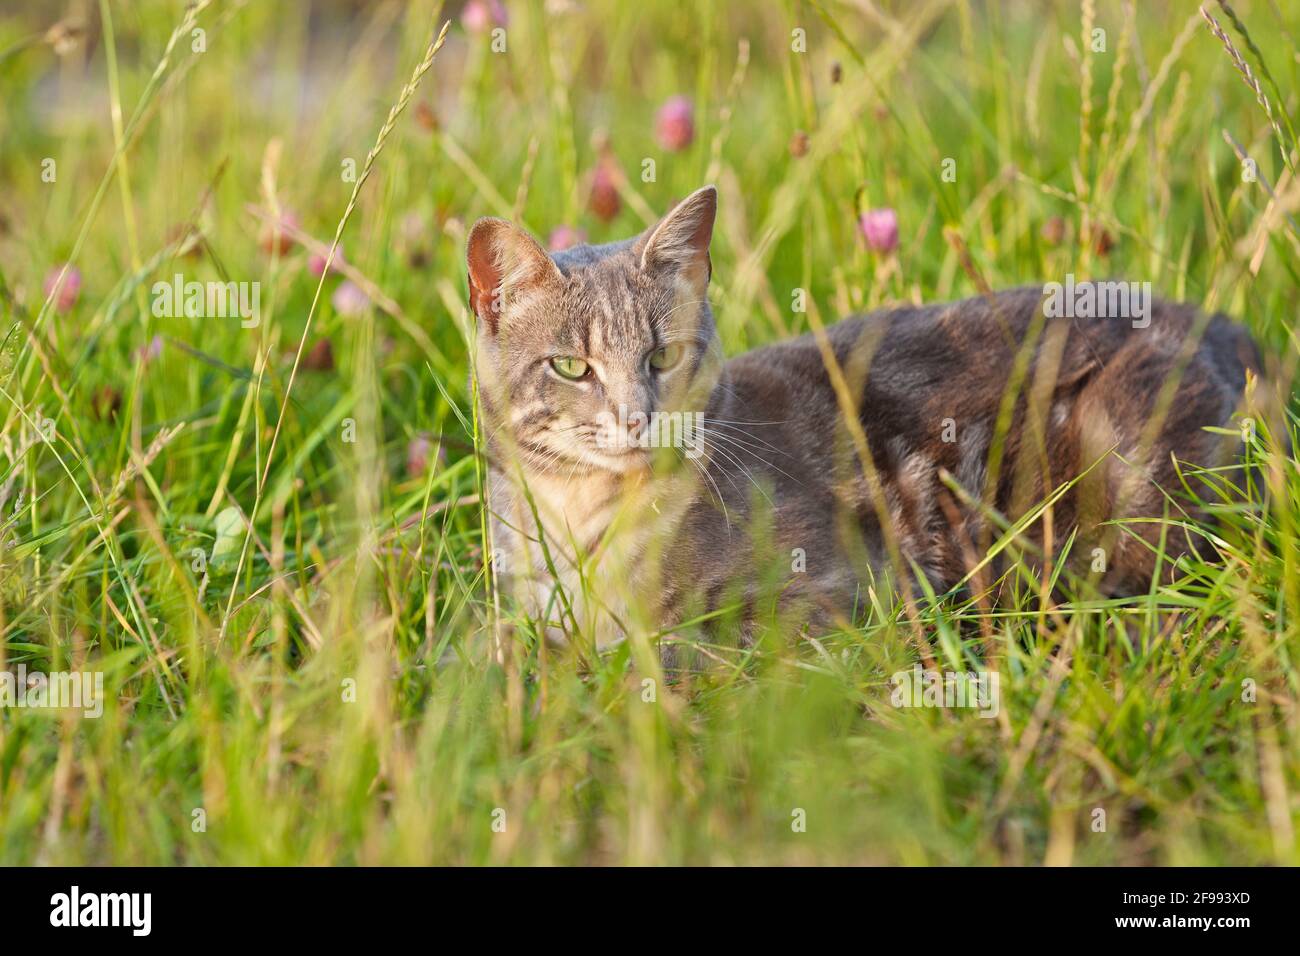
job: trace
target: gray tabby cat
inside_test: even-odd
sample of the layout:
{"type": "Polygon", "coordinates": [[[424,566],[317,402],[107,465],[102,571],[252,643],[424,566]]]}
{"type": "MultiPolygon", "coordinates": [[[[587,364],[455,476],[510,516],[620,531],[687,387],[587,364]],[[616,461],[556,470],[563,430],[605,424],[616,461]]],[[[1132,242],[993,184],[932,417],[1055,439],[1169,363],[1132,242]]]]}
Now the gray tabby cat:
{"type": "Polygon", "coordinates": [[[1145,521],[1116,528],[1115,518],[1178,516],[1180,479],[1173,458],[1210,467],[1230,461],[1235,443],[1203,429],[1229,425],[1259,354],[1246,334],[1222,316],[1204,317],[1189,306],[1152,301],[1144,328],[1119,317],[1045,318],[1043,289],[1025,288],[951,304],[887,309],[833,325],[821,344],[811,335],[723,360],[708,299],[716,190],[709,185],[688,196],[646,233],[625,241],[548,254],[527,233],[503,219],[480,219],[467,240],[470,305],[478,320],[474,362],[488,440],[493,549],[500,579],[555,639],[589,634],[603,647],[636,628],[664,632],[697,615],[739,605],[744,628],[762,621],[769,606],[798,628],[850,623],[868,585],[929,583],[937,592],[995,582],[1004,565],[977,563],[1001,532],[990,516],[1019,517],[1082,474],[1016,541],[1023,559],[1052,565],[1073,531],[1067,567],[1107,595],[1137,592],[1150,586],[1163,526],[1166,566],[1199,545],[1196,534],[1145,521]]]}

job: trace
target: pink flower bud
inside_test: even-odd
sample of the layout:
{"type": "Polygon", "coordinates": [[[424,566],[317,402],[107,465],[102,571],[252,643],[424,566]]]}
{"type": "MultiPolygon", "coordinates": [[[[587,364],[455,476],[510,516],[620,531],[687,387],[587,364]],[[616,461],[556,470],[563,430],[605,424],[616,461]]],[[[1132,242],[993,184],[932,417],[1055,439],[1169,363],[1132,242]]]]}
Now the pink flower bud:
{"type": "Polygon", "coordinates": [[[53,304],[55,309],[62,314],[71,310],[78,300],[82,282],[81,271],[74,266],[67,265],[65,274],[62,264],[50,270],[45,279],[43,289],[47,299],[58,285],[53,304]]]}
{"type": "Polygon", "coordinates": [[[548,250],[553,251],[561,251],[585,243],[587,239],[585,231],[566,225],[561,225],[553,229],[548,238],[548,250]]]}
{"type": "MultiPolygon", "coordinates": [[[[310,272],[314,275],[319,276],[323,274],[328,256],[324,254],[312,253],[309,258],[308,265],[310,272]]],[[[331,272],[340,272],[344,259],[343,251],[341,247],[335,251],[330,267],[331,272]]]]}
{"type": "Polygon", "coordinates": [[[154,360],[161,356],[163,349],[163,339],[161,335],[155,335],[148,344],[136,350],[136,356],[143,365],[147,365],[154,360]]]}
{"type": "Polygon", "coordinates": [[[350,280],[344,280],[335,290],[331,298],[331,302],[334,308],[340,315],[352,317],[363,315],[370,306],[370,300],[364,291],[350,280]]]}
{"type": "Polygon", "coordinates": [[[461,24],[468,32],[483,33],[494,27],[505,27],[509,18],[504,4],[498,0],[469,0],[462,11],[461,24]]]}
{"type": "Polygon", "coordinates": [[[688,147],[694,139],[693,105],[689,97],[679,95],[668,99],[658,112],[656,122],[656,138],[663,149],[670,151],[679,151],[688,147]]]}
{"type": "Polygon", "coordinates": [[[860,230],[869,248],[878,253],[887,254],[894,252],[898,245],[898,223],[896,213],[892,208],[885,207],[866,211],[860,215],[859,222],[860,230]]]}
{"type": "Polygon", "coordinates": [[[282,210],[278,222],[269,220],[264,223],[259,236],[259,242],[263,250],[268,254],[278,251],[282,255],[288,252],[293,246],[295,241],[286,229],[292,229],[296,230],[300,228],[300,222],[298,218],[292,211],[282,210]]]}
{"type": "Polygon", "coordinates": [[[618,173],[616,162],[608,152],[599,159],[592,176],[588,207],[592,213],[603,222],[609,222],[617,216],[621,208],[621,198],[617,187],[618,173]]]}

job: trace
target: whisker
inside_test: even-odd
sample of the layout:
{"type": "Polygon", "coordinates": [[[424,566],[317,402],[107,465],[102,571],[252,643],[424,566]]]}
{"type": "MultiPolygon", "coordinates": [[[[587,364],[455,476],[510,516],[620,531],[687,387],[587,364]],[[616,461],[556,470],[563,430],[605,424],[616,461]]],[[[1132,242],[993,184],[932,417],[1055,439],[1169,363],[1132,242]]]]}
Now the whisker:
{"type": "Polygon", "coordinates": [[[751,455],[765,467],[775,471],[799,485],[803,485],[802,481],[777,466],[772,462],[759,455],[755,449],[742,443],[739,439],[719,431],[704,428],[698,430],[707,437],[720,442],[725,441],[730,443],[730,447],[740,449],[751,455]]]}
{"type": "MultiPolygon", "coordinates": [[[[729,450],[720,444],[714,444],[712,450],[720,454],[738,470],[749,481],[768,503],[774,507],[774,503],[750,472],[739,459],[734,451],[729,450]]],[[[741,493],[739,488],[731,478],[730,474],[724,470],[723,474],[738,494],[741,493]]]]}
{"type": "Polygon", "coordinates": [[[729,513],[720,490],[713,478],[708,474],[707,469],[697,461],[686,456],[681,448],[673,448],[683,455],[682,456],[711,487],[710,494],[716,501],[724,516],[728,531],[730,531],[731,525],[729,513]]]}
{"type": "Polygon", "coordinates": [[[721,429],[730,429],[724,433],[738,441],[742,440],[739,436],[758,442],[766,449],[788,457],[792,457],[787,451],[768,442],[760,436],[753,435],[735,426],[721,424],[709,419],[700,419],[706,426],[715,425],[721,429]]]}
{"type": "Polygon", "coordinates": [[[735,425],[767,425],[786,424],[789,420],[758,421],[752,420],[726,420],[722,419],[706,418],[706,421],[717,423],[735,425]]]}

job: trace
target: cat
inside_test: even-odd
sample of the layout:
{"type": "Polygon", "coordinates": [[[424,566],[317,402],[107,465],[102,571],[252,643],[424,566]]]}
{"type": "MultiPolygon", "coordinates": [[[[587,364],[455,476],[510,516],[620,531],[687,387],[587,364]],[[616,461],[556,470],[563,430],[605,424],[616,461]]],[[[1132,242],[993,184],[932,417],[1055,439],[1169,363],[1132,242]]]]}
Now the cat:
{"type": "Polygon", "coordinates": [[[498,580],[557,641],[585,635],[604,648],[639,627],[657,634],[737,606],[744,636],[769,616],[799,630],[851,624],[868,588],[929,586],[936,593],[994,583],[1013,553],[1042,565],[1056,561],[1073,534],[1066,566],[1105,595],[1133,594],[1150,587],[1163,534],[1163,568],[1203,546],[1197,533],[1156,520],[1116,524],[1116,519],[1200,517],[1179,499],[1181,461],[1213,467],[1230,462],[1240,441],[1205,428],[1229,429],[1260,354],[1247,334],[1223,315],[1204,316],[1188,305],[1149,301],[1140,320],[1107,314],[1104,290],[1097,288],[1100,316],[1064,318],[1045,306],[1044,287],[1021,288],[942,305],[896,307],[846,319],[824,331],[724,359],[708,297],[717,190],[708,185],[689,195],[639,237],[548,254],[527,232],[500,218],[479,219],[467,238],[469,302],[475,321],[473,371],[486,435],[491,544],[498,580]],[[1006,529],[995,516],[1034,518],[992,562],[979,560],[1006,529]]]}

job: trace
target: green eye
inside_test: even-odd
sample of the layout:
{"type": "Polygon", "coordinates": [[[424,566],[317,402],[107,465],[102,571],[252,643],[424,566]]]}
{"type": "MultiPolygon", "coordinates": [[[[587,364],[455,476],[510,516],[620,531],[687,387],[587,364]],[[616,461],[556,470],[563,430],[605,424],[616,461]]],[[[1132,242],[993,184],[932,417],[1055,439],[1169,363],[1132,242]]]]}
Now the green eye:
{"type": "Polygon", "coordinates": [[[650,366],[661,371],[675,366],[681,359],[684,349],[680,344],[670,344],[651,353],[649,359],[650,366]]]}
{"type": "Polygon", "coordinates": [[[589,370],[589,366],[584,360],[573,357],[556,357],[551,359],[551,366],[562,377],[572,380],[579,380],[586,376],[589,370]]]}

